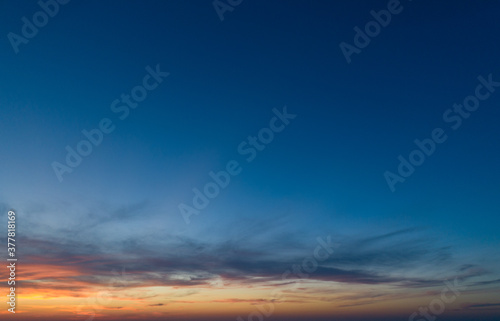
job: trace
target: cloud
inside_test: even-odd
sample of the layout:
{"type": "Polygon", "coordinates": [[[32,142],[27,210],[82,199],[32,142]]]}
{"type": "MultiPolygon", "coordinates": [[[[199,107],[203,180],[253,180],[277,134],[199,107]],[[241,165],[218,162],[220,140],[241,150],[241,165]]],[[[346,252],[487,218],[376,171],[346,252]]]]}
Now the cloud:
{"type": "MultiPolygon", "coordinates": [[[[121,282],[112,286],[143,287],[152,285],[178,287],[211,287],[214,281],[221,278],[229,283],[273,285],[291,283],[298,275],[291,275],[285,280],[280,276],[294,265],[300,265],[304,258],[313,256],[314,246],[303,246],[302,253],[290,257],[289,253],[282,255],[276,248],[286,248],[288,244],[284,243],[270,247],[253,246],[251,238],[246,238],[244,242],[238,241],[213,244],[184,237],[166,236],[168,242],[159,248],[140,243],[131,238],[127,244],[132,243],[137,245],[124,252],[115,244],[100,245],[91,243],[83,244],[75,241],[64,239],[58,241],[24,238],[23,243],[27,253],[24,259],[26,265],[38,266],[45,265],[38,271],[25,271],[25,277],[32,280],[51,282],[86,285],[105,285],[115,278],[121,282]],[[42,273],[51,267],[55,270],[62,268],[66,273],[55,277],[54,273],[42,273]],[[114,274],[125,269],[125,276],[118,277],[114,274]]],[[[447,257],[439,262],[444,265],[450,263],[452,255],[449,248],[433,247],[425,240],[415,237],[416,229],[407,229],[380,235],[367,236],[363,238],[346,238],[341,240],[342,244],[331,257],[321,263],[315,271],[308,276],[309,280],[371,285],[390,284],[408,288],[432,287],[442,285],[443,278],[419,277],[409,272],[405,274],[400,273],[403,267],[435,264],[435,256],[447,257]]],[[[445,277],[449,279],[458,276],[463,279],[470,278],[483,274],[482,270],[472,271],[474,265],[461,265],[453,270],[447,266],[449,273],[445,277]]],[[[295,237],[291,242],[296,245],[299,238],[295,237]]],[[[38,287],[33,283],[32,288],[38,287]]]]}
{"type": "Polygon", "coordinates": [[[461,307],[464,309],[469,310],[480,310],[478,309],[485,310],[496,310],[500,309],[500,303],[486,303],[482,304],[467,304],[461,307]]]}

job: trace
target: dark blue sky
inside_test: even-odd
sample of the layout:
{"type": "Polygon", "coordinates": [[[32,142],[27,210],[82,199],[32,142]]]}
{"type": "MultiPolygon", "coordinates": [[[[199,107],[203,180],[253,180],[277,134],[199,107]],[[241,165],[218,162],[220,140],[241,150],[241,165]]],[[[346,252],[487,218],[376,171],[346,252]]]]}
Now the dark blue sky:
{"type": "MultiPolygon", "coordinates": [[[[474,93],[480,76],[500,81],[500,23],[498,19],[500,4],[493,1],[401,1],[402,10],[348,64],[339,46],[343,42],[353,44],[354,29],[374,19],[369,12],[387,8],[387,1],[244,1],[220,20],[210,1],[72,1],[60,7],[60,11],[15,53],[7,35],[11,32],[21,35],[22,16],[30,18],[41,8],[35,1],[4,1],[0,3],[2,75],[0,79],[1,136],[0,201],[25,214],[24,237],[57,240],[87,229],[100,242],[125,242],[146,232],[159,238],[175,235],[210,244],[241,242],[240,235],[250,234],[254,248],[280,240],[279,246],[287,249],[287,234],[300,246],[315,245],[317,235],[335,235],[338,240],[357,240],[397,232],[390,244],[405,244],[416,237],[431,256],[446,248],[448,257],[438,264],[424,256],[415,264],[429,267],[425,273],[410,268],[383,273],[442,279],[441,271],[466,264],[476,265],[488,272],[498,268],[499,179],[500,90],[493,92],[455,131],[443,118],[444,112],[474,93]],[[229,160],[237,160],[243,171],[187,225],[177,207],[181,203],[192,205],[193,188],[202,189],[211,179],[208,172],[223,170],[229,160]],[[429,139],[434,128],[442,128],[448,137],[393,193],[383,175],[388,170],[398,175],[399,155],[407,158],[416,147],[414,140],[429,139]],[[109,118],[116,128],[60,182],[51,164],[65,161],[67,145],[76,148],[84,130],[96,129],[102,118],[109,118]],[[284,110],[297,115],[251,163],[238,153],[238,144],[268,125],[275,109],[284,110]],[[113,101],[142,83],[147,66],[171,73],[122,121],[110,108],[113,101]]],[[[496,276],[484,272],[476,280],[492,280],[496,276]]],[[[78,233],[77,241],[94,243],[78,233]]],[[[350,268],[372,270],[370,264],[350,268]]]]}

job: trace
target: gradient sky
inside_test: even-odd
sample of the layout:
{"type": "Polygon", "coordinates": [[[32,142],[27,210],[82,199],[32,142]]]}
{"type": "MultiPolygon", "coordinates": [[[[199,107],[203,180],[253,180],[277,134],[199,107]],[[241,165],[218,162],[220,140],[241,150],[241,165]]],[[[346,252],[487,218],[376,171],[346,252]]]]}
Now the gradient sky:
{"type": "MultiPolygon", "coordinates": [[[[0,103],[0,216],[5,224],[8,209],[16,210],[18,223],[18,307],[14,317],[5,305],[0,311],[1,319],[34,320],[104,320],[245,320],[258,309],[273,306],[274,312],[264,320],[407,320],[412,313],[439,297],[447,279],[467,286],[436,320],[497,320],[500,315],[499,234],[500,90],[494,92],[455,130],[443,118],[444,112],[474,93],[480,76],[500,81],[500,3],[493,1],[401,1],[402,10],[348,64],[339,46],[343,41],[352,45],[356,26],[362,28],[373,19],[369,11],[386,9],[388,1],[307,1],[245,0],[220,20],[211,1],[70,1],[15,53],[7,36],[10,32],[21,34],[23,15],[31,19],[40,8],[36,1],[0,1],[1,50],[0,103]],[[238,161],[242,172],[186,225],[178,207],[180,203],[192,205],[193,188],[201,189],[212,180],[208,173],[222,171],[230,160],[238,161]],[[406,158],[416,147],[414,140],[428,139],[435,128],[442,128],[448,137],[393,193],[383,176],[387,170],[397,174],[400,154],[406,158]],[[95,129],[103,118],[109,118],[116,128],[71,172],[58,181],[51,163],[65,162],[67,145],[75,149],[85,130],[95,129]],[[113,101],[142,83],[146,66],[170,73],[123,121],[111,108],[113,101]],[[285,109],[296,116],[250,163],[238,151],[239,144],[269,125],[275,110],[285,109]],[[295,274],[282,281],[282,273],[312,256],[320,238],[336,243],[335,251],[305,278],[295,274]],[[279,300],[272,297],[273,290],[283,294],[279,300]]],[[[0,239],[6,240],[7,227],[0,229],[0,239]]],[[[0,278],[5,281],[8,269],[2,268],[0,278]]],[[[0,292],[7,294],[7,285],[3,280],[0,292]]]]}

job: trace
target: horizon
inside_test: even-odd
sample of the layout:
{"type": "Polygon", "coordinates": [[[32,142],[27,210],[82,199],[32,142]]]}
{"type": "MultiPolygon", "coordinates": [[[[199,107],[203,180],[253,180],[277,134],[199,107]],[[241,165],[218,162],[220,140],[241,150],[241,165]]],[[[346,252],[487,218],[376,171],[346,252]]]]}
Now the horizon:
{"type": "Polygon", "coordinates": [[[200,0],[98,1],[42,0],[0,2],[3,73],[0,95],[1,125],[0,239],[3,243],[0,294],[7,298],[0,312],[1,320],[148,321],[163,320],[198,321],[396,321],[494,321],[500,316],[499,232],[500,86],[499,3],[491,1],[445,3],[426,0],[287,1],[200,0]]]}

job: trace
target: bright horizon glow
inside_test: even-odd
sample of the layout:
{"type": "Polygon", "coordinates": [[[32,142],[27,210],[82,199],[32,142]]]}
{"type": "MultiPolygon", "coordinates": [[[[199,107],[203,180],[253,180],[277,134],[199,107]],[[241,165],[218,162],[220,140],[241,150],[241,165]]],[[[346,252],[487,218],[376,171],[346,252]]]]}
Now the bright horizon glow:
{"type": "MultiPolygon", "coordinates": [[[[22,321],[68,320],[191,321],[422,321],[428,311],[439,321],[498,321],[500,314],[499,207],[500,82],[499,3],[466,1],[449,3],[426,0],[329,1],[217,0],[232,7],[224,11],[210,0],[95,1],[42,0],[38,1],[5,1],[0,3],[3,39],[0,103],[0,239],[7,241],[7,212],[16,211],[16,314],[9,312],[7,302],[0,311],[0,319],[22,321]],[[12,33],[26,35],[25,21],[44,18],[40,10],[52,10],[45,26],[14,46],[12,33]],[[354,46],[360,47],[347,55],[343,49],[354,46]]],[[[0,294],[9,297],[9,268],[0,268],[0,294]]],[[[8,252],[0,250],[4,266],[8,252]]]]}

